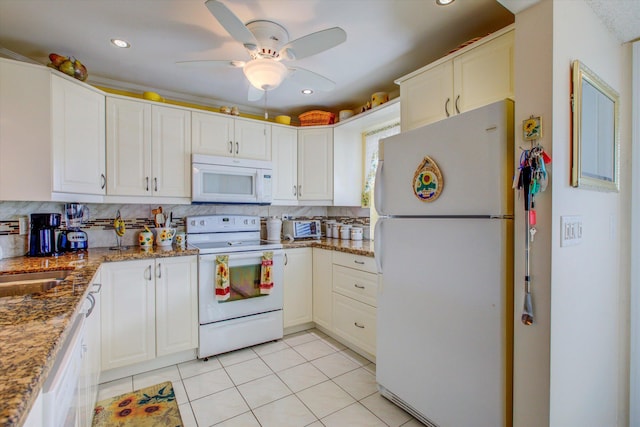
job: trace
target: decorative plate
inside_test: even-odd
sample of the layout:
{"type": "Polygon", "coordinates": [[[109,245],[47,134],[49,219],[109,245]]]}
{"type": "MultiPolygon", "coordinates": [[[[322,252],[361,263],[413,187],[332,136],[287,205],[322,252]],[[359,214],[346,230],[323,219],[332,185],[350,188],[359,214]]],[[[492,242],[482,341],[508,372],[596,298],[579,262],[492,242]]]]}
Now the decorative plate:
{"type": "Polygon", "coordinates": [[[438,198],[442,191],[443,187],[443,178],[440,170],[435,161],[428,156],[425,156],[422,162],[418,167],[415,172],[412,185],[415,196],[423,202],[432,202],[438,198]]]}

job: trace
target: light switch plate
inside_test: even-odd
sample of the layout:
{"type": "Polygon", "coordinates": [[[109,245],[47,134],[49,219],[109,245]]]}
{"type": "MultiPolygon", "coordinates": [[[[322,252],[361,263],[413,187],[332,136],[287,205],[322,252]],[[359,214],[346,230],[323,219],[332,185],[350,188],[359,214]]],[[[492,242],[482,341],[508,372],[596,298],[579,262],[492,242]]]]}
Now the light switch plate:
{"type": "Polygon", "coordinates": [[[561,230],[560,234],[561,238],[561,243],[560,241],[562,247],[568,246],[572,246],[576,245],[581,244],[582,240],[583,229],[582,218],[581,216],[561,216],[561,230]]]}

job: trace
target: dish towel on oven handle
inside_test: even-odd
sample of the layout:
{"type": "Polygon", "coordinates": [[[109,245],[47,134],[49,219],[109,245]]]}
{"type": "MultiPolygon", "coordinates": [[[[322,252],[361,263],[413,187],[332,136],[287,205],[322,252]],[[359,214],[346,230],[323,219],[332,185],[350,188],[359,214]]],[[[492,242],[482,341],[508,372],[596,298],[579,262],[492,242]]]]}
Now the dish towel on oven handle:
{"type": "Polygon", "coordinates": [[[273,283],[272,276],[271,272],[273,263],[273,252],[269,251],[263,253],[261,266],[260,295],[265,295],[270,294],[273,287],[273,283]]]}
{"type": "Polygon", "coordinates": [[[230,296],[229,268],[228,264],[229,260],[229,255],[216,255],[215,288],[215,297],[217,301],[226,301],[230,296]]]}

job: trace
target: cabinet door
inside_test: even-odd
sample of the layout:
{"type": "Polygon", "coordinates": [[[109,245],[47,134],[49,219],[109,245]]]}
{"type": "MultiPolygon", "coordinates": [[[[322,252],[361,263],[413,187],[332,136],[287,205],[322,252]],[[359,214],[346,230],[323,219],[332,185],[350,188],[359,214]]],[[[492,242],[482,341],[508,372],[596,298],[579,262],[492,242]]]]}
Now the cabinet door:
{"type": "Polygon", "coordinates": [[[332,324],[332,252],[328,250],[313,248],[313,321],[317,324],[331,331],[333,329],[332,324]]]}
{"type": "Polygon", "coordinates": [[[107,97],[107,167],[108,173],[107,194],[112,195],[134,196],[151,195],[151,105],[143,102],[107,97]]]}
{"type": "Polygon", "coordinates": [[[318,128],[314,129],[298,130],[298,200],[331,202],[333,195],[333,128],[318,128]]]}
{"type": "Polygon", "coordinates": [[[285,328],[302,324],[313,321],[313,286],[312,265],[313,261],[312,252],[312,248],[299,248],[285,250],[284,275],[284,295],[283,318],[283,325],[285,328]]]}
{"type": "Polygon", "coordinates": [[[155,272],[156,276],[156,352],[158,357],[198,347],[198,311],[197,288],[197,256],[186,256],[178,257],[157,259],[155,272]]]}
{"type": "Polygon", "coordinates": [[[103,283],[101,299],[101,363],[103,371],[152,359],[155,357],[155,289],[153,273],[154,263],[153,259],[112,263],[105,263],[102,267],[102,277],[103,283]]]}
{"type": "Polygon", "coordinates": [[[273,126],[271,131],[273,168],[272,183],[273,199],[272,204],[287,204],[285,205],[297,204],[297,143],[298,133],[296,129],[277,126],[273,126]]]}
{"type": "Polygon", "coordinates": [[[155,196],[181,197],[191,197],[191,122],[190,111],[181,109],[152,105],[152,181],[151,185],[155,196]]]}
{"type": "Polygon", "coordinates": [[[514,46],[514,32],[512,31],[465,53],[454,59],[454,84],[457,110],[463,112],[507,98],[513,98],[514,94],[513,62],[514,46]]]}
{"type": "Polygon", "coordinates": [[[211,113],[195,112],[192,112],[192,134],[193,138],[192,145],[192,152],[196,154],[202,154],[233,157],[234,141],[234,122],[233,118],[211,113]]]}
{"type": "Polygon", "coordinates": [[[104,195],[106,186],[105,157],[105,96],[80,84],[69,81],[52,74],[52,125],[53,147],[53,191],[59,192],[104,195]]]}
{"type": "Polygon", "coordinates": [[[449,61],[429,69],[400,84],[401,99],[401,125],[402,131],[407,131],[445,118],[455,113],[454,112],[452,61],[449,61]]]}
{"type": "Polygon", "coordinates": [[[233,148],[235,156],[241,158],[263,160],[271,161],[271,139],[270,137],[271,127],[264,122],[253,120],[254,121],[236,119],[234,132],[235,138],[235,143],[233,148]]]}

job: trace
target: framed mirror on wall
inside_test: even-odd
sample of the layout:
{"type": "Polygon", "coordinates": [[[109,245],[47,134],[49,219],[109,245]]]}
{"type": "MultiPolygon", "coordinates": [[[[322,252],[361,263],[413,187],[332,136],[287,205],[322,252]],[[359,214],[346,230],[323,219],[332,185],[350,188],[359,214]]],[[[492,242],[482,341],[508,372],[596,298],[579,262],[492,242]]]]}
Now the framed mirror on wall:
{"type": "Polygon", "coordinates": [[[575,187],[581,187],[603,191],[612,191],[617,192],[619,188],[619,94],[582,63],[577,60],[572,62],[572,152],[571,185],[575,187]]]}

